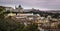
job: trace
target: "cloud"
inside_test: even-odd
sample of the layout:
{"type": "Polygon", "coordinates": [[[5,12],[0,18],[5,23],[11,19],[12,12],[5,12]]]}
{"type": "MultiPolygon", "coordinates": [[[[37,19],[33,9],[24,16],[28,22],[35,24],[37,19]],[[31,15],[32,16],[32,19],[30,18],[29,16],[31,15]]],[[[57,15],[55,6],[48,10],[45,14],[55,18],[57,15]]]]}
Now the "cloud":
{"type": "Polygon", "coordinates": [[[3,4],[10,5],[16,5],[20,4],[25,7],[34,7],[41,8],[54,9],[60,9],[60,0],[0,0],[0,6],[1,4],[5,5],[3,4]]]}

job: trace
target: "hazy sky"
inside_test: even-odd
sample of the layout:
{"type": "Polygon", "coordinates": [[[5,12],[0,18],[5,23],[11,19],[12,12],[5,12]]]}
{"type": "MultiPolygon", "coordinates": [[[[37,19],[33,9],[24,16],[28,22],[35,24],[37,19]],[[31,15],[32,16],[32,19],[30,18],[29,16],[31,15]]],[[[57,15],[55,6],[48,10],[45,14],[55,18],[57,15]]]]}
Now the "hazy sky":
{"type": "Polygon", "coordinates": [[[21,5],[25,8],[34,8],[47,9],[60,9],[60,0],[0,0],[0,5],[4,5],[11,6],[19,5],[20,4],[21,5]]]}

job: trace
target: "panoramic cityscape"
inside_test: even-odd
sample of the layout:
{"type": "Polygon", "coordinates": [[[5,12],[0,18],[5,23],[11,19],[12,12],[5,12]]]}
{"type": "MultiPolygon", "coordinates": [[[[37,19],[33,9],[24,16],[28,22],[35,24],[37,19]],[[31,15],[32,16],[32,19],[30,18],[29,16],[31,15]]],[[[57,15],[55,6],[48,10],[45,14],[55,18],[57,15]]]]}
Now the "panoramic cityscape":
{"type": "Polygon", "coordinates": [[[60,31],[60,5],[59,7],[60,3],[59,5],[60,1],[60,0],[0,0],[0,31],[60,31]]]}

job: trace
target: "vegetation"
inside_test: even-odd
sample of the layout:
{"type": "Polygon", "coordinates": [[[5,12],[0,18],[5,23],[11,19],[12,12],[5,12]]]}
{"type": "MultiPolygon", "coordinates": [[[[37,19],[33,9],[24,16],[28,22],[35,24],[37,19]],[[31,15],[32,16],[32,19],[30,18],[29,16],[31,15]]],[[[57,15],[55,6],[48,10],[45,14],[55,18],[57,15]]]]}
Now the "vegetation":
{"type": "Polygon", "coordinates": [[[37,28],[38,26],[34,24],[31,24],[27,26],[24,25],[24,23],[18,22],[17,22],[10,17],[6,18],[4,17],[8,14],[6,13],[5,12],[5,8],[4,7],[0,7],[0,31],[39,31],[37,28]]]}
{"type": "MultiPolygon", "coordinates": [[[[4,17],[9,13],[11,12],[9,10],[7,14],[7,12],[5,12],[5,7],[1,7],[0,5],[0,31],[39,31],[38,26],[36,23],[32,23],[26,26],[25,25],[24,23],[20,22],[18,22],[14,20],[10,17],[6,18],[4,17]]],[[[30,13],[39,14],[44,17],[48,17],[46,16],[51,15],[53,19],[54,18],[58,18],[60,17],[56,17],[60,15],[59,13],[54,14],[56,13],[52,14],[54,13],[50,13],[39,11],[33,11],[36,9],[32,9],[34,10],[30,12],[23,12],[26,13],[30,13]]],[[[58,27],[60,26],[59,24],[58,27]]],[[[21,7],[20,5],[19,7],[21,7]]],[[[14,11],[13,13],[15,13],[14,11]]],[[[18,12],[17,11],[17,13],[18,13],[18,12]]]]}

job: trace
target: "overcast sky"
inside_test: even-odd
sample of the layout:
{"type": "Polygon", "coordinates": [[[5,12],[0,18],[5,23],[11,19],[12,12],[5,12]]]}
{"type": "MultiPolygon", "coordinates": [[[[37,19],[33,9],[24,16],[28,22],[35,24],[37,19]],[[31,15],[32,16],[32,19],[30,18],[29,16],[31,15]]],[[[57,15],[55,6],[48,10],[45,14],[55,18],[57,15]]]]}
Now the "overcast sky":
{"type": "Polygon", "coordinates": [[[24,9],[25,8],[33,8],[46,9],[60,9],[60,0],[0,0],[0,5],[11,6],[16,6],[14,5],[18,6],[16,5],[22,5],[24,9]]]}

